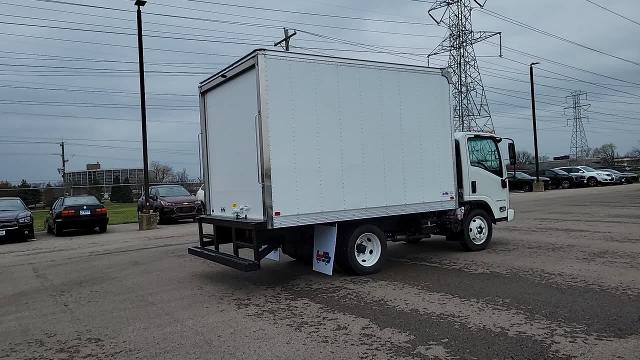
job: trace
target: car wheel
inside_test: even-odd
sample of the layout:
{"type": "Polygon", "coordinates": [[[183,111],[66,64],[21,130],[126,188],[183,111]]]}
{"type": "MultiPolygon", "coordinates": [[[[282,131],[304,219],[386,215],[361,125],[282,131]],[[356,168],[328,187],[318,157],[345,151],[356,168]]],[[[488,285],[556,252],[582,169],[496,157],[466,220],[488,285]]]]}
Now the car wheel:
{"type": "Polygon", "coordinates": [[[478,251],[486,249],[492,238],[492,219],[487,213],[487,212],[481,209],[473,209],[466,215],[463,223],[462,246],[467,251],[478,251]]]}
{"type": "Polygon", "coordinates": [[[525,184],[522,186],[522,190],[525,192],[531,192],[532,190],[532,186],[529,184],[525,184]]]}
{"type": "Polygon", "coordinates": [[[53,232],[56,237],[62,236],[64,230],[62,226],[58,223],[55,223],[54,225],[53,232]]]}
{"type": "Polygon", "coordinates": [[[99,232],[101,233],[105,233],[107,230],[107,226],[105,223],[104,225],[100,225],[98,228],[99,232]]]}
{"type": "Polygon", "coordinates": [[[587,180],[587,184],[589,187],[593,187],[597,186],[598,182],[596,178],[594,177],[589,177],[587,180]]]}
{"type": "Polygon", "coordinates": [[[45,224],[46,232],[50,234],[53,234],[53,231],[48,221],[46,221],[45,224]]]}
{"type": "Polygon", "coordinates": [[[569,189],[571,186],[571,182],[567,180],[563,180],[565,181],[562,181],[561,186],[562,189],[569,189]]]}

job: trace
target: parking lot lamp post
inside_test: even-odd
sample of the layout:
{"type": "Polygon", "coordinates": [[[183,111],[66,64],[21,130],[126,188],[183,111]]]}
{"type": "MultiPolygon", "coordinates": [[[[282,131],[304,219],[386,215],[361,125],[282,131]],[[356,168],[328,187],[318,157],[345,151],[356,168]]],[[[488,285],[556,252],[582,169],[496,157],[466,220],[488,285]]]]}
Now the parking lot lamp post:
{"type": "Polygon", "coordinates": [[[529,65],[530,75],[531,98],[532,114],[533,132],[534,148],[535,166],[536,180],[533,187],[533,191],[544,191],[544,184],[540,182],[539,171],[539,157],[537,135],[537,129],[536,114],[535,103],[534,80],[534,65],[540,64],[538,62],[534,62],[529,65]]]}
{"type": "Polygon", "coordinates": [[[143,207],[144,213],[149,213],[149,177],[148,160],[147,137],[146,110],[145,80],[144,75],[144,61],[143,46],[142,23],[142,17],[141,8],[145,5],[147,1],[141,0],[136,0],[134,4],[137,8],[137,34],[138,46],[139,68],[140,94],[141,116],[142,132],[142,136],[144,179],[143,189],[144,195],[144,202],[143,207]]]}

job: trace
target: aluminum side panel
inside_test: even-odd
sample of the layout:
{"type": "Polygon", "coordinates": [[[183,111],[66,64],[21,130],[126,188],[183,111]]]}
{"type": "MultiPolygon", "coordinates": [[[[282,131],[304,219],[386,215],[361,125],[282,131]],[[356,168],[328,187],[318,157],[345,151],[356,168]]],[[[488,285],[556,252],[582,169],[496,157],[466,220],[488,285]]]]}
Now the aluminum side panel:
{"type": "Polygon", "coordinates": [[[327,219],[313,214],[387,214],[387,211],[368,211],[368,209],[393,209],[393,215],[418,212],[422,209],[455,208],[455,181],[453,143],[450,127],[449,84],[441,74],[430,69],[412,69],[390,68],[380,65],[352,65],[342,62],[304,60],[265,55],[261,62],[263,120],[269,128],[273,213],[280,213],[279,217],[299,220],[285,221],[274,216],[274,226],[297,223],[302,219],[327,219]]]}

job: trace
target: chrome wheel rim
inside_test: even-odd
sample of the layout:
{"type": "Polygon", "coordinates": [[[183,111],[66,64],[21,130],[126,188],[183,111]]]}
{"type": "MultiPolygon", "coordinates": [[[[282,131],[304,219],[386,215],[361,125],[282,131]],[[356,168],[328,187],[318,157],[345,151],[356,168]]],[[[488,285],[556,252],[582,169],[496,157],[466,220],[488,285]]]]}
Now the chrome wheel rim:
{"type": "Polygon", "coordinates": [[[355,257],[358,262],[361,266],[368,267],[372,266],[376,264],[380,258],[382,250],[381,240],[375,234],[371,233],[365,233],[360,235],[356,241],[353,249],[355,252],[355,257]]]}
{"type": "Polygon", "coordinates": [[[488,236],[489,227],[484,217],[480,216],[476,216],[472,218],[468,230],[470,239],[474,244],[479,245],[483,244],[486,240],[488,236]]]}

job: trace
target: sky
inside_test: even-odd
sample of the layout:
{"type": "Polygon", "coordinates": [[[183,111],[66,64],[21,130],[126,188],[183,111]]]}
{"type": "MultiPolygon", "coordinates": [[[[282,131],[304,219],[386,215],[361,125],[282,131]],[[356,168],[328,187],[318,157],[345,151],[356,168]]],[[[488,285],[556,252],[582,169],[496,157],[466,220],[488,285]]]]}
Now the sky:
{"type": "MultiPolygon", "coordinates": [[[[68,171],[84,169],[86,163],[99,161],[103,168],[142,167],[141,136],[135,10],[132,0],[0,0],[0,170],[0,179],[16,182],[23,178],[33,182],[59,181],[60,142],[64,140],[68,171]]],[[[269,48],[282,37],[283,27],[299,30],[291,44],[291,50],[354,58],[426,65],[426,55],[444,39],[447,30],[435,24],[427,14],[431,0],[306,0],[239,1],[235,0],[150,0],[143,10],[150,160],[169,164],[175,169],[186,169],[193,178],[199,177],[198,139],[199,129],[197,83],[256,48],[269,48]]],[[[586,91],[589,106],[585,129],[590,147],[614,142],[622,154],[640,145],[640,2],[633,0],[540,0],[534,1],[488,0],[484,8],[473,11],[473,30],[502,32],[502,58],[495,37],[474,47],[497,135],[514,138],[519,149],[532,151],[532,138],[528,63],[541,62],[536,67],[536,95],[540,154],[551,156],[568,155],[571,133],[564,107],[571,91],[586,91]]],[[[431,57],[430,66],[445,66],[447,57],[431,57]]]]}

